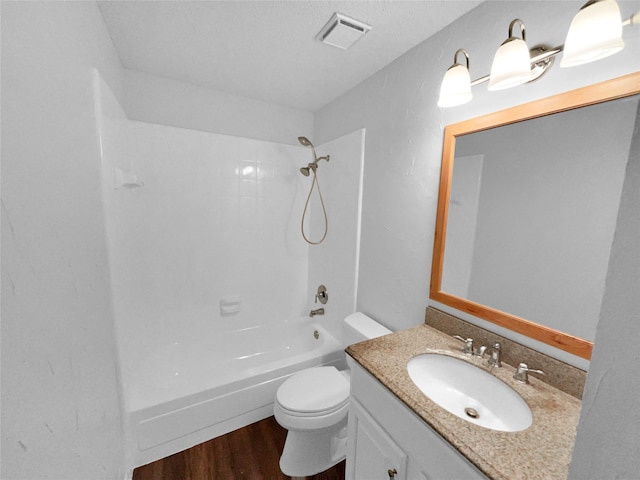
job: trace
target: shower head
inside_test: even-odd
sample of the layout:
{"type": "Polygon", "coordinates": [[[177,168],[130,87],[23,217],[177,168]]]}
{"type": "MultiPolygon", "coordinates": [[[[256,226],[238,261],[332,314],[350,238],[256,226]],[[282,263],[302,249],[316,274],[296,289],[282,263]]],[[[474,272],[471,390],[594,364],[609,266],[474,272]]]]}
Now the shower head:
{"type": "Polygon", "coordinates": [[[327,155],[322,157],[317,157],[315,149],[313,145],[308,138],[303,136],[299,136],[298,140],[300,144],[306,147],[310,147],[313,153],[314,161],[310,163],[305,167],[300,168],[300,172],[305,176],[309,176],[311,171],[315,173],[317,166],[319,160],[324,160],[329,161],[331,156],[327,155]]]}
{"type": "Polygon", "coordinates": [[[311,142],[305,137],[303,136],[299,136],[298,139],[299,143],[303,145],[304,146],[309,146],[313,148],[313,146],[311,142]]]}
{"type": "Polygon", "coordinates": [[[308,138],[304,137],[305,136],[301,136],[297,138],[300,144],[306,147],[310,147],[313,151],[314,161],[318,160],[317,159],[317,157],[315,149],[313,145],[308,138]]]}

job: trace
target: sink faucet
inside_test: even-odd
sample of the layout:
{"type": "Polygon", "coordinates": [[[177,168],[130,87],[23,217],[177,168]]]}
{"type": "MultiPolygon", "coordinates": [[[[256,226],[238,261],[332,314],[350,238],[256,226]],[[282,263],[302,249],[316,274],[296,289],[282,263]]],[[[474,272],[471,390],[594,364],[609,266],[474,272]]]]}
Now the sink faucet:
{"type": "Polygon", "coordinates": [[[324,315],[325,311],[324,312],[324,308],[317,308],[319,309],[311,310],[309,314],[310,317],[314,317],[316,315],[324,315]]]}
{"type": "Polygon", "coordinates": [[[495,342],[493,346],[487,348],[490,352],[490,357],[488,360],[488,364],[493,367],[501,367],[501,346],[499,342],[495,342]]]}

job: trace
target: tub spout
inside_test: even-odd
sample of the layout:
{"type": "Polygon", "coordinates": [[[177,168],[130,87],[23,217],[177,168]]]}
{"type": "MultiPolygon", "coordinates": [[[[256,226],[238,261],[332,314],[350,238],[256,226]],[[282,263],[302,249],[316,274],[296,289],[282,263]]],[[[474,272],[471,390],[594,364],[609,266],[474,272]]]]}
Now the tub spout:
{"type": "Polygon", "coordinates": [[[309,314],[310,317],[314,317],[316,315],[324,315],[324,308],[317,308],[319,309],[311,310],[309,314]]]}

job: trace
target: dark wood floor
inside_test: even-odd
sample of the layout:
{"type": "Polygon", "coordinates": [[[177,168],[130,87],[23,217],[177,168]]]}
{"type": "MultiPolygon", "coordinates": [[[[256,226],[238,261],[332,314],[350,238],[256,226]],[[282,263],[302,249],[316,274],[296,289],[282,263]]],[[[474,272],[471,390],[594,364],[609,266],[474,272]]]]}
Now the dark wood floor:
{"type": "MultiPolygon", "coordinates": [[[[280,471],[278,462],[286,437],[286,430],[279,426],[272,416],[266,419],[160,460],[134,470],[133,480],[211,480],[215,479],[226,480],[273,480],[290,479],[280,471]]],[[[314,480],[344,480],[345,464],[344,461],[327,471],[310,478],[314,480]]]]}

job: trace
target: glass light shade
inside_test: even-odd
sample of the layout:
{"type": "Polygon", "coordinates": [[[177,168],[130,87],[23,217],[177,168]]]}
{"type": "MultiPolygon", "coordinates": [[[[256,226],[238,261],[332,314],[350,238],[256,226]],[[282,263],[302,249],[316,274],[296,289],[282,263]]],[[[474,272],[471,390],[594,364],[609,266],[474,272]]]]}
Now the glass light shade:
{"type": "Polygon", "coordinates": [[[616,53],[624,48],[624,42],[622,38],[622,22],[619,8],[616,0],[601,0],[594,3],[585,5],[575,16],[571,23],[564,47],[563,57],[560,63],[560,67],[569,67],[584,64],[616,53]]]}
{"type": "Polygon", "coordinates": [[[503,43],[496,53],[492,64],[489,83],[488,90],[493,91],[505,89],[528,82],[532,79],[531,66],[531,59],[529,50],[524,40],[512,37],[503,43]]]}
{"type": "Polygon", "coordinates": [[[446,72],[441,85],[440,96],[438,102],[438,107],[450,107],[463,104],[469,102],[472,98],[471,87],[471,83],[469,71],[466,67],[460,64],[454,64],[446,72]]]}

